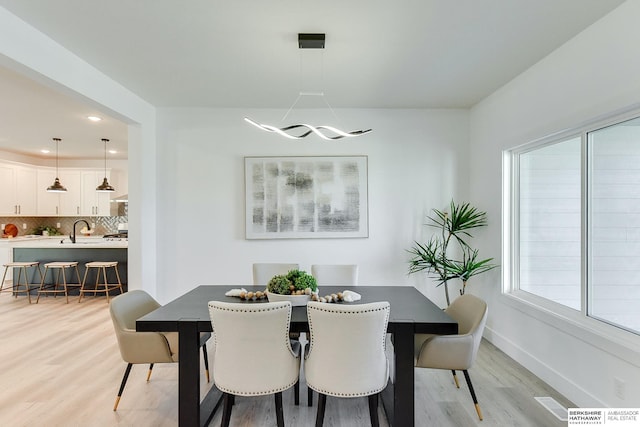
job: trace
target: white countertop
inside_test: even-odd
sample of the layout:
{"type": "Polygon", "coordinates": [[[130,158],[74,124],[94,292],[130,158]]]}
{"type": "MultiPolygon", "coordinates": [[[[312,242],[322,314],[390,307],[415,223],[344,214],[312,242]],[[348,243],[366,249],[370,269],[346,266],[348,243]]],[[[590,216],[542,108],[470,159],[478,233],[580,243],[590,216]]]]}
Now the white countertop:
{"type": "Polygon", "coordinates": [[[70,241],[69,236],[63,235],[58,236],[20,236],[13,238],[4,238],[0,239],[0,244],[6,245],[15,248],[48,248],[81,249],[118,248],[128,248],[128,241],[118,241],[106,240],[101,236],[93,236],[89,237],[81,236],[77,236],[75,244],[70,241]]]}

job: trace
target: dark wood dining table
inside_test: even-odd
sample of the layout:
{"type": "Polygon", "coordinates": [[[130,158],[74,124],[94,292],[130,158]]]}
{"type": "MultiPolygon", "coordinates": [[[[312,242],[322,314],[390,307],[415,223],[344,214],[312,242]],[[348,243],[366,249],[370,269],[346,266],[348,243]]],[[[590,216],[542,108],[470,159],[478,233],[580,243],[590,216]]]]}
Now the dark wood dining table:
{"type": "MultiPolygon", "coordinates": [[[[395,381],[390,381],[382,396],[383,405],[390,426],[404,427],[415,426],[414,395],[414,333],[439,334],[456,334],[458,329],[457,323],[415,288],[406,286],[320,286],[320,294],[324,295],[341,292],[348,289],[361,294],[362,300],[351,304],[385,301],[390,302],[390,314],[387,332],[392,335],[393,347],[393,360],[389,362],[395,366],[395,381]]],[[[167,332],[174,331],[179,333],[179,366],[178,371],[179,427],[206,426],[213,416],[220,393],[214,385],[204,398],[200,401],[200,377],[199,336],[200,332],[212,331],[207,301],[242,302],[238,297],[227,297],[225,293],[238,285],[201,285],[137,320],[136,331],[156,331],[167,332]]],[[[293,307],[290,328],[291,332],[305,332],[308,328],[306,306],[293,307]]],[[[263,286],[243,286],[248,291],[264,290],[263,286]]],[[[265,302],[266,300],[244,302],[248,304],[265,302]]]]}

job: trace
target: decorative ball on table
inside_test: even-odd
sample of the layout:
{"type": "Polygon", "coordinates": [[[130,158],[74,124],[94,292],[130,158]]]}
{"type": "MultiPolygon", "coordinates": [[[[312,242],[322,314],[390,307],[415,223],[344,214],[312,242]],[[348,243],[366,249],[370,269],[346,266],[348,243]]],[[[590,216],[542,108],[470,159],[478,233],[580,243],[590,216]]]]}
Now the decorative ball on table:
{"type": "Polygon", "coordinates": [[[255,292],[249,291],[248,292],[244,290],[240,292],[238,296],[243,300],[260,300],[266,298],[266,292],[260,291],[255,292]]]}

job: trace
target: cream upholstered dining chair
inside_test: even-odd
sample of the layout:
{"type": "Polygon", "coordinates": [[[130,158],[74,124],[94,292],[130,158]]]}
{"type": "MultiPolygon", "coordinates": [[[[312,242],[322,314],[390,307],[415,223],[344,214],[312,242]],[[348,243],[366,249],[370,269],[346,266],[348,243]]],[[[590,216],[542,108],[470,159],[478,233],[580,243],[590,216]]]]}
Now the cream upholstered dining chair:
{"type": "Polygon", "coordinates": [[[304,370],[308,387],[319,393],[316,427],[322,426],[327,396],[347,398],[364,397],[368,396],[370,417],[372,426],[379,426],[378,411],[379,393],[386,387],[389,376],[389,364],[385,354],[385,341],[390,309],[389,302],[381,302],[353,305],[341,305],[316,302],[308,302],[307,309],[310,331],[310,343],[305,356],[304,370]]]}
{"type": "Polygon", "coordinates": [[[450,316],[458,322],[458,335],[434,335],[416,334],[414,338],[416,362],[416,367],[452,370],[455,384],[459,389],[459,384],[456,374],[456,370],[462,370],[464,374],[479,419],[483,420],[483,415],[477,400],[468,371],[474,364],[487,318],[488,310],[486,302],[481,299],[470,294],[465,294],[458,297],[445,311],[450,316]]]}
{"type": "Polygon", "coordinates": [[[299,265],[295,263],[253,263],[253,285],[266,285],[273,276],[278,275],[286,275],[291,270],[298,269],[299,265]]]}
{"type": "Polygon", "coordinates": [[[289,340],[289,330],[292,307],[289,301],[252,304],[211,301],[208,303],[215,345],[213,370],[216,387],[223,392],[224,402],[221,426],[228,426],[231,418],[231,412],[235,396],[256,396],[274,394],[278,427],[284,426],[284,417],[282,405],[282,392],[294,386],[295,403],[298,404],[299,398],[300,342],[289,340]]]}
{"type": "MultiPolygon", "coordinates": [[[[312,276],[316,279],[318,285],[358,285],[358,265],[352,264],[313,264],[311,267],[312,276]]],[[[308,405],[312,407],[313,391],[309,387],[308,392],[308,405]]],[[[308,337],[309,333],[310,332],[306,331],[308,337]]]]}
{"type": "Polygon", "coordinates": [[[337,264],[329,264],[323,265],[315,264],[311,266],[311,275],[316,278],[318,285],[358,285],[358,265],[352,264],[347,264],[343,265],[337,264]]]}
{"type": "MultiPolygon", "coordinates": [[[[136,320],[161,306],[157,301],[144,291],[140,290],[132,290],[122,294],[118,295],[112,299],[109,308],[117,339],[122,359],[128,363],[116,398],[113,410],[116,411],[133,364],[149,364],[149,370],[147,376],[147,382],[149,380],[155,363],[170,363],[178,361],[178,334],[171,332],[164,333],[156,332],[136,332],[136,320]]],[[[206,342],[210,337],[211,333],[201,333],[199,345],[202,347],[207,381],[209,381],[209,369],[206,342]]]]}

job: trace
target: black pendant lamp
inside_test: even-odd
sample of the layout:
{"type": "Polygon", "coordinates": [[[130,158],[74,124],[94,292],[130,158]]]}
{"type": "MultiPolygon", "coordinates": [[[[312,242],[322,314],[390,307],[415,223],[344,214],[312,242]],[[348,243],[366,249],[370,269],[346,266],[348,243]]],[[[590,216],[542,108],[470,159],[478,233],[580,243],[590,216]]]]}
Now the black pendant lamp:
{"type": "Polygon", "coordinates": [[[104,144],[104,178],[102,184],[99,185],[96,189],[96,191],[101,192],[111,192],[115,191],[114,187],[110,185],[107,178],[106,165],[107,150],[106,147],[107,142],[109,142],[109,139],[103,138],[102,141],[104,144]]]}
{"type": "Polygon", "coordinates": [[[56,177],[53,184],[47,188],[46,192],[66,192],[67,190],[60,182],[59,178],[58,177],[58,148],[59,142],[62,140],[59,138],[53,138],[53,140],[56,144],[56,177]]]}
{"type": "MultiPolygon", "coordinates": [[[[313,134],[325,140],[338,140],[344,138],[356,137],[370,133],[373,129],[368,129],[349,131],[343,131],[333,126],[325,125],[312,125],[304,123],[290,125],[281,128],[276,126],[259,123],[245,116],[244,120],[250,124],[264,131],[276,133],[286,138],[299,140],[313,134]]],[[[325,33],[298,33],[298,45],[299,49],[325,49],[325,33]]],[[[325,98],[323,92],[300,92],[298,96],[283,118],[283,121],[295,106],[302,96],[320,96],[335,117],[334,111],[325,98]]]]}

